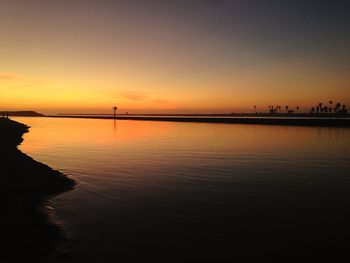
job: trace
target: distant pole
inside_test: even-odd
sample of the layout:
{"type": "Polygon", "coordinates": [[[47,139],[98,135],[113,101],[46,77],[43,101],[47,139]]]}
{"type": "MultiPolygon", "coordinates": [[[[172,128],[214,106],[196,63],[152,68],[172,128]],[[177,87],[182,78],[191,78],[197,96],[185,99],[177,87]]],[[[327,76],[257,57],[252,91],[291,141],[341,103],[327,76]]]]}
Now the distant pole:
{"type": "Polygon", "coordinates": [[[114,116],[114,120],[116,118],[116,114],[117,108],[115,105],[113,108],[114,116]]]}

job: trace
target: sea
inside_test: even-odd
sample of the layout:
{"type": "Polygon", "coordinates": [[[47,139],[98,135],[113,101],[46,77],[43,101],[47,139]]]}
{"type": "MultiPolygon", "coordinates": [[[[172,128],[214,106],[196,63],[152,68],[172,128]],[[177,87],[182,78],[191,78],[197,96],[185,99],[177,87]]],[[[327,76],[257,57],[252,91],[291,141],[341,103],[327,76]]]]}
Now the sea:
{"type": "Polygon", "coordinates": [[[291,260],[297,263],[301,259],[348,262],[350,241],[350,129],[335,127],[309,127],[238,124],[190,123],[155,121],[53,118],[39,117],[16,117],[15,120],[30,126],[30,131],[24,135],[24,141],[19,147],[21,151],[76,180],[78,184],[75,190],[61,194],[49,201],[53,209],[53,217],[62,224],[70,238],[68,262],[146,262],[151,261],[174,262],[258,262],[263,259],[276,259],[280,262],[291,260]]]}

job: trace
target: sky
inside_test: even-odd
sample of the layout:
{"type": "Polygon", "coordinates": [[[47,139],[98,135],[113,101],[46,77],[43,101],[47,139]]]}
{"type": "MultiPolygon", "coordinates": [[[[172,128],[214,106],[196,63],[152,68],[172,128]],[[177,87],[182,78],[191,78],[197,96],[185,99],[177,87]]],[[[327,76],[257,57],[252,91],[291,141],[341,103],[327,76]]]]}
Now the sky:
{"type": "Polygon", "coordinates": [[[266,111],[269,105],[287,105],[293,109],[298,105],[304,111],[308,111],[310,107],[321,102],[325,104],[330,100],[350,105],[350,1],[296,0],[292,1],[268,0],[119,0],[0,0],[0,110],[35,110],[46,114],[67,113],[110,113],[113,105],[118,106],[118,112],[141,113],[214,113],[251,112],[255,104],[258,111],[266,111]]]}

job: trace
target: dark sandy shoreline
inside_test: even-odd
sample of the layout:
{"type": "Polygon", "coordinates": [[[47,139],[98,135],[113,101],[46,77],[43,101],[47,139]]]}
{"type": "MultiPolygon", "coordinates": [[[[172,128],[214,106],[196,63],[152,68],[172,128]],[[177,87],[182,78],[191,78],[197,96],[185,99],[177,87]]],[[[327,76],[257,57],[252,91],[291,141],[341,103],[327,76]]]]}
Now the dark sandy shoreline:
{"type": "MultiPolygon", "coordinates": [[[[233,124],[244,124],[267,125],[274,125],[297,126],[308,126],[343,127],[350,127],[350,118],[348,117],[302,117],[286,116],[256,117],[252,116],[236,117],[224,117],[220,116],[216,117],[210,116],[202,116],[198,117],[194,116],[136,116],[118,115],[116,119],[119,120],[127,120],[150,121],[180,122],[201,123],[210,123],[233,124]]],[[[91,116],[87,115],[82,116],[66,115],[51,115],[45,117],[58,118],[73,118],[96,119],[114,119],[114,117],[106,116],[91,116]]]]}
{"type": "Polygon", "coordinates": [[[16,147],[23,141],[22,137],[24,133],[28,132],[29,128],[25,125],[8,119],[0,118],[0,153],[1,163],[0,172],[1,176],[0,193],[0,202],[2,209],[0,215],[0,224],[3,240],[6,240],[0,250],[0,262],[44,262],[52,251],[55,246],[64,235],[56,224],[49,219],[49,215],[44,208],[49,199],[59,194],[74,188],[75,182],[62,174],[58,171],[52,169],[46,165],[38,162],[20,151],[16,147]]]}

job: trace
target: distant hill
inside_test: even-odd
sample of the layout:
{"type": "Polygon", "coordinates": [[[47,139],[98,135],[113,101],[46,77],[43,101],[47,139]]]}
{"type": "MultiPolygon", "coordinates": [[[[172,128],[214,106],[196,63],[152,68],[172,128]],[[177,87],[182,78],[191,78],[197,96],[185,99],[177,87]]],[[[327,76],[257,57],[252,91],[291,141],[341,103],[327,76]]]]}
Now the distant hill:
{"type": "MultiPolygon", "coordinates": [[[[11,112],[5,112],[10,116],[22,116],[35,117],[39,117],[46,116],[40,113],[38,113],[34,111],[13,111],[11,112]]],[[[2,116],[2,112],[0,112],[0,116],[2,116]]]]}

